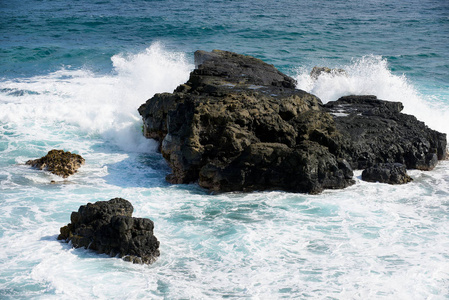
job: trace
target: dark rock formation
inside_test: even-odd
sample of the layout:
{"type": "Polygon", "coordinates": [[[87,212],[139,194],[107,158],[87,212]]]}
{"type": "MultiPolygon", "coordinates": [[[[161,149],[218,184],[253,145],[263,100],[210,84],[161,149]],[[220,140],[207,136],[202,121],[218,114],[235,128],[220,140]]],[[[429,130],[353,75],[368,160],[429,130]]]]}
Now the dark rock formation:
{"type": "Polygon", "coordinates": [[[66,178],[71,175],[72,175],[84,164],[85,160],[84,158],[77,154],[75,154],[61,150],[50,150],[47,155],[41,158],[27,161],[26,164],[38,169],[43,170],[45,169],[54,174],[66,178]]]}
{"type": "Polygon", "coordinates": [[[138,109],[143,119],[145,136],[159,141],[161,153],[171,166],[173,172],[166,179],[173,183],[186,183],[198,181],[199,185],[213,191],[242,191],[278,189],[297,192],[319,193],[324,189],[344,188],[354,183],[352,168],[365,168],[379,162],[401,162],[410,167],[430,169],[436,158],[440,159],[440,150],[445,147],[445,135],[432,131],[413,117],[400,114],[400,104],[377,100],[369,97],[368,102],[361,98],[345,98],[325,106],[317,97],[295,88],[295,81],[273,67],[255,58],[224,51],[215,50],[211,52],[197,51],[195,55],[196,68],[186,83],[181,85],[172,93],[157,94],[138,109]],[[396,143],[384,137],[385,133],[379,131],[380,136],[371,141],[375,135],[374,128],[384,128],[392,122],[400,123],[391,136],[406,128],[411,129],[396,143]],[[389,147],[400,149],[392,154],[389,147]]]}
{"type": "Polygon", "coordinates": [[[154,223],[149,219],[132,217],[133,208],[130,202],[121,198],[115,198],[108,201],[99,201],[93,204],[89,203],[80,207],[78,212],[72,212],[71,217],[71,223],[61,228],[58,238],[60,240],[71,241],[73,247],[78,248],[82,247],[95,250],[99,253],[105,253],[111,256],[117,256],[121,257],[125,260],[137,263],[145,263],[149,264],[155,261],[159,254],[159,243],[157,239],[153,234],[154,223]]]}
{"type": "Polygon", "coordinates": [[[446,135],[430,129],[422,122],[418,121],[414,116],[401,113],[403,106],[400,102],[394,102],[378,100],[375,96],[348,96],[326,104],[323,109],[332,114],[338,131],[343,135],[345,142],[340,144],[338,155],[348,161],[353,169],[364,169],[378,163],[402,163],[409,169],[430,170],[434,168],[438,161],[445,158],[447,144],[446,135]]]}
{"type": "Polygon", "coordinates": [[[178,87],[174,93],[157,94],[140,107],[139,111],[144,120],[144,132],[147,137],[154,138],[160,142],[160,150],[171,166],[173,172],[167,179],[173,183],[186,183],[198,181],[200,185],[213,191],[242,191],[276,189],[300,192],[318,193],[326,188],[343,188],[353,183],[352,171],[347,163],[333,154],[331,149],[322,138],[337,135],[333,121],[329,114],[321,111],[321,101],[316,97],[303,91],[295,89],[295,81],[259,59],[223,51],[204,52],[196,51],[195,57],[198,68],[193,71],[188,82],[178,87]]]}
{"type": "Polygon", "coordinates": [[[382,164],[377,164],[364,170],[362,173],[362,180],[370,182],[376,182],[392,184],[404,184],[412,181],[412,177],[408,176],[407,171],[405,165],[398,163],[380,163],[382,164]]]}

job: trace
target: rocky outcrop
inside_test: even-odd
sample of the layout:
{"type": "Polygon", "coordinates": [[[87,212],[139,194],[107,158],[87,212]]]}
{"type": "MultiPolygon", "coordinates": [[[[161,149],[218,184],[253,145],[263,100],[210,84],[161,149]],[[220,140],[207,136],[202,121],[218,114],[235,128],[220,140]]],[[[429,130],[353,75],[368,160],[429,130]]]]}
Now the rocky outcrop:
{"type": "Polygon", "coordinates": [[[111,256],[118,256],[127,261],[149,264],[155,261],[159,254],[159,242],[153,234],[154,224],[150,219],[132,217],[133,208],[130,202],[121,198],[115,198],[108,201],[100,201],[81,206],[77,212],[72,212],[71,217],[71,223],[61,228],[58,238],[67,242],[71,242],[73,247],[78,248],[82,247],[94,250],[100,253],[105,253],[111,256]]]}
{"type": "Polygon", "coordinates": [[[405,165],[398,163],[380,163],[382,164],[377,164],[364,170],[362,173],[362,180],[370,182],[376,182],[392,184],[404,184],[412,181],[412,177],[408,176],[407,171],[405,165]]]}
{"type": "Polygon", "coordinates": [[[325,105],[315,96],[295,88],[295,81],[275,68],[255,58],[224,51],[214,50],[213,52],[197,51],[195,57],[196,68],[186,83],[181,85],[172,93],[157,94],[138,109],[143,119],[145,136],[159,141],[159,149],[172,168],[172,173],[167,178],[168,182],[177,183],[198,182],[200,186],[216,192],[233,191],[270,190],[277,189],[297,192],[318,193],[325,189],[344,188],[354,183],[352,169],[365,168],[379,162],[399,162],[415,168],[430,169],[441,156],[439,151],[446,147],[445,136],[431,130],[411,116],[400,114],[401,104],[383,101],[372,98],[346,98],[325,105]],[[397,122],[399,127],[390,126],[391,136],[409,127],[398,142],[393,143],[380,129],[373,141],[369,141],[376,135],[373,128],[386,128],[385,123],[389,124],[397,122]],[[390,153],[391,146],[398,148],[396,152],[390,153]]]}
{"type": "Polygon", "coordinates": [[[41,170],[46,170],[54,174],[65,178],[76,173],[79,168],[85,163],[85,159],[80,156],[81,155],[70,153],[72,152],[66,152],[62,150],[50,150],[47,155],[38,159],[33,160],[29,160],[25,163],[41,170]]]}
{"type": "Polygon", "coordinates": [[[324,110],[332,114],[336,128],[344,138],[345,142],[340,144],[338,155],[348,161],[353,169],[364,169],[379,163],[400,163],[405,165],[407,169],[432,170],[440,160],[445,158],[447,144],[446,135],[428,128],[424,123],[417,120],[414,116],[401,113],[403,107],[402,103],[378,100],[375,96],[347,96],[324,105],[324,110]]]}
{"type": "Polygon", "coordinates": [[[196,51],[195,58],[198,68],[193,71],[188,82],[180,86],[172,93],[157,94],[138,109],[144,120],[144,132],[147,137],[160,141],[160,150],[172,168],[172,174],[166,179],[173,183],[186,183],[198,181],[201,186],[214,191],[243,191],[277,189],[300,192],[318,193],[326,188],[343,188],[353,183],[352,171],[347,163],[333,154],[331,149],[319,136],[329,136],[338,135],[331,116],[321,110],[321,101],[316,97],[303,91],[295,89],[295,81],[269,65],[255,58],[224,51],[216,51],[210,52],[196,51]]]}

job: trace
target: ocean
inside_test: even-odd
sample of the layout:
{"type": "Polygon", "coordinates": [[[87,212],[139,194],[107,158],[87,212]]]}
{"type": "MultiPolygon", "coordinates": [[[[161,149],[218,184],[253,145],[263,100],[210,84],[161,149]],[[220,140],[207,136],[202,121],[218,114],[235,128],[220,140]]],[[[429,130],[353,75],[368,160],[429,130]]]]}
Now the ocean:
{"type": "Polygon", "coordinates": [[[156,149],[156,143],[142,137],[142,122],[136,109],[156,93],[172,91],[187,80],[194,67],[193,51],[220,49],[251,55],[266,61],[297,80],[297,87],[316,95],[325,103],[346,95],[375,95],[380,99],[403,102],[405,113],[414,115],[433,129],[449,134],[449,0],[337,0],[271,1],[239,0],[185,1],[163,0],[78,0],[0,0],[0,299],[215,299],[219,298],[266,299],[449,299],[449,161],[441,161],[433,171],[408,170],[414,182],[399,186],[361,182],[361,171],[355,171],[356,184],[343,190],[326,191],[318,195],[295,194],[279,191],[212,195],[195,184],[171,185],[164,180],[170,169],[156,149]],[[134,205],[134,216],[150,218],[156,223],[154,232],[160,243],[161,256],[153,265],[136,265],[84,249],[74,249],[56,239],[60,228],[70,222],[70,214],[86,203],[116,198],[125,198],[134,205]],[[62,149],[83,155],[87,162],[76,174],[66,179],[23,165],[27,160],[41,157],[52,149],[62,149]],[[313,81],[309,74],[314,65],[345,69],[347,76],[324,75],[313,81]]]}

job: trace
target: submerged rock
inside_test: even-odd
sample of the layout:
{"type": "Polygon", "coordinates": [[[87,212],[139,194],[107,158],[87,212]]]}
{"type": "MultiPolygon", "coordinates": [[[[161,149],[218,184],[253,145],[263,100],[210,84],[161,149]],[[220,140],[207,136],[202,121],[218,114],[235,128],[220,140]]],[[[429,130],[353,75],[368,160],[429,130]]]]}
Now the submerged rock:
{"type": "Polygon", "coordinates": [[[80,156],[81,155],[70,153],[72,152],[66,152],[62,150],[50,150],[47,155],[38,159],[32,160],[27,160],[26,164],[38,169],[43,170],[45,169],[54,174],[65,178],[76,173],[79,168],[85,163],[85,159],[80,156]]]}
{"type": "Polygon", "coordinates": [[[131,261],[135,263],[143,263],[148,264],[153,263],[160,254],[159,249],[159,242],[153,234],[154,224],[150,219],[132,217],[133,208],[130,202],[121,198],[115,198],[108,201],[100,201],[81,206],[77,212],[72,212],[71,217],[71,223],[61,228],[58,240],[64,240],[67,242],[71,242],[73,247],[78,248],[82,247],[95,250],[99,253],[105,253],[111,256],[118,256],[127,261],[131,261]]]}
{"type": "Polygon", "coordinates": [[[376,182],[392,184],[404,184],[412,181],[412,179],[407,173],[405,165],[398,163],[380,163],[382,164],[377,164],[364,170],[362,173],[362,180],[370,182],[376,182]]]}
{"type": "Polygon", "coordinates": [[[215,50],[211,52],[199,51],[195,52],[196,69],[191,72],[189,80],[180,86],[172,93],[157,94],[138,109],[143,119],[145,136],[159,141],[159,149],[172,168],[172,173],[166,179],[172,183],[183,183],[198,182],[200,186],[216,192],[237,191],[268,190],[276,189],[297,192],[318,193],[325,189],[344,188],[354,183],[352,169],[365,168],[379,162],[399,162],[415,168],[430,169],[441,156],[440,151],[446,147],[446,136],[431,130],[411,116],[400,114],[402,105],[394,102],[381,101],[373,98],[343,98],[336,102],[323,105],[318,97],[296,88],[294,79],[280,72],[273,66],[255,58],[225,51],[215,50]],[[391,136],[403,136],[394,142],[381,129],[376,132],[375,128],[391,130],[391,136]],[[398,127],[384,125],[397,122],[398,127]],[[391,147],[397,149],[392,155],[389,151],[391,147]]]}

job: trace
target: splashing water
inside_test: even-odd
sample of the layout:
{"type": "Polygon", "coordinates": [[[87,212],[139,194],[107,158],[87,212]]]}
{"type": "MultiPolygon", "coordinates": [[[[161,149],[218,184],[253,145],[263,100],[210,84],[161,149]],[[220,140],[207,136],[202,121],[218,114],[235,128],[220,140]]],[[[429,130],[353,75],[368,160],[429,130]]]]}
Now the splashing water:
{"type": "MultiPolygon", "coordinates": [[[[182,53],[169,52],[159,44],[154,44],[143,52],[130,55],[120,54],[112,57],[113,73],[101,76],[85,69],[79,70],[62,69],[47,75],[1,82],[0,91],[0,189],[3,197],[0,201],[0,298],[22,297],[44,299],[70,299],[207,298],[229,297],[252,298],[388,298],[417,299],[443,296],[449,293],[447,246],[449,242],[447,232],[449,202],[448,161],[441,162],[433,172],[410,171],[414,181],[406,186],[391,186],[360,182],[360,172],[356,173],[356,185],[340,191],[328,191],[316,196],[276,192],[210,195],[195,185],[168,186],[163,179],[167,170],[162,158],[153,151],[155,144],[142,137],[137,108],[155,93],[173,90],[177,85],[186,81],[193,66],[182,53]],[[55,240],[59,228],[69,222],[71,212],[87,202],[110,199],[118,195],[133,202],[136,217],[150,217],[155,223],[155,234],[161,243],[161,257],[152,266],[137,266],[83,249],[74,249],[55,240]],[[53,147],[75,150],[86,158],[86,164],[68,181],[49,184],[54,176],[33,171],[20,164],[30,158],[40,156],[53,147]]],[[[298,87],[318,95],[325,103],[347,94],[375,94],[381,99],[402,101],[409,111],[427,105],[426,98],[420,95],[405,77],[392,74],[385,59],[369,55],[343,67],[348,76],[323,75],[313,81],[305,70],[297,76],[298,87]]],[[[435,120],[443,122],[448,110],[439,111],[430,104],[427,108],[435,120]]],[[[419,109],[427,123],[427,117],[424,109],[419,109]]]]}
{"type": "MultiPolygon", "coordinates": [[[[343,96],[352,95],[374,95],[383,100],[403,102],[404,108],[404,113],[415,115],[420,120],[433,129],[449,134],[449,105],[442,99],[436,99],[435,96],[425,96],[419,93],[404,75],[399,76],[392,73],[389,69],[387,59],[377,56],[371,55],[355,60],[349,65],[338,67],[345,70],[347,74],[329,73],[322,73],[317,79],[313,79],[309,73],[311,71],[304,68],[298,69],[298,75],[294,76],[297,81],[297,87],[318,96],[324,103],[334,101],[343,96]]],[[[449,98],[445,101],[449,102],[449,98]]]]}
{"type": "Polygon", "coordinates": [[[193,67],[186,59],[184,53],[174,53],[165,51],[160,44],[156,43],[141,53],[133,55],[114,55],[112,59],[115,75],[96,75],[88,70],[74,70],[62,69],[48,75],[3,82],[0,97],[0,119],[2,123],[15,130],[38,140],[52,140],[53,131],[44,130],[54,126],[60,130],[68,130],[68,134],[89,135],[100,135],[126,151],[144,152],[151,148],[149,141],[143,138],[140,128],[140,117],[137,112],[138,107],[157,92],[170,92],[179,84],[186,81],[190,71],[193,67]]]}

